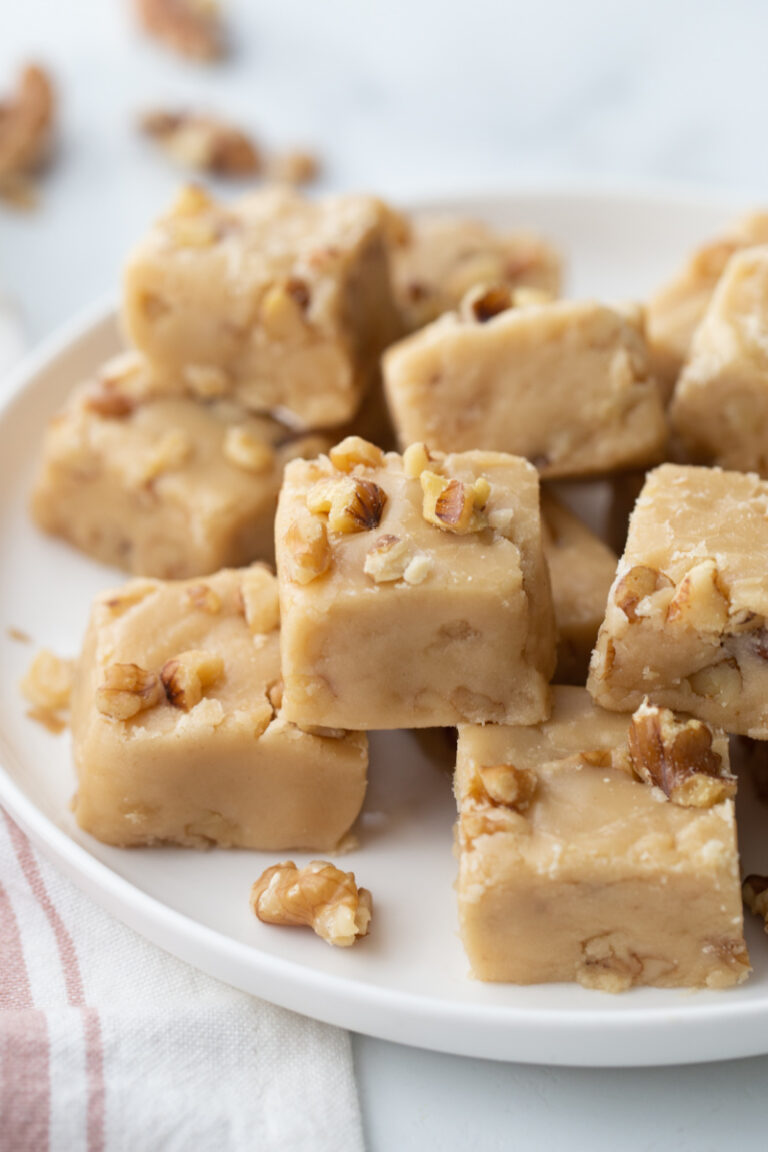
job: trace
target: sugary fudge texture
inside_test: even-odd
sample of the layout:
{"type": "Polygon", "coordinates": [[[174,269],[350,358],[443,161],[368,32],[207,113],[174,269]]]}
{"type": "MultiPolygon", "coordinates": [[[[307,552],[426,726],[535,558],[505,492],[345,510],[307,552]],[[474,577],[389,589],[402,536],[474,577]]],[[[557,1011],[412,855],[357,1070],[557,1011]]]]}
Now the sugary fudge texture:
{"type": "Polygon", "coordinates": [[[649,301],[647,307],[647,330],[654,370],[666,395],[670,394],[676,378],[687,356],[693,336],[705,313],[720,277],[734,252],[746,247],[768,243],[768,213],[754,213],[734,222],[720,237],[700,247],[670,282],[662,287],[649,301]]]}
{"type": "Polygon", "coordinates": [[[768,739],[768,484],[754,475],[666,464],[650,473],[631,518],[627,543],[613,583],[590,670],[588,686],[595,700],[605,707],[621,710],[634,709],[646,694],[653,702],[685,711],[731,732],[768,739]]]}
{"type": "Polygon", "coordinates": [[[385,386],[400,444],[421,440],[440,450],[457,452],[478,448],[521,454],[536,464],[543,477],[597,474],[661,459],[666,437],[665,419],[656,384],[650,376],[643,334],[635,318],[593,302],[563,302],[506,308],[488,315],[498,293],[493,292],[467,297],[459,313],[451,313],[392,347],[384,357],[385,386]]]}
{"type": "Polygon", "coordinates": [[[313,202],[285,189],[269,189],[249,195],[233,205],[217,204],[199,190],[189,189],[132,253],[125,270],[123,317],[130,338],[151,362],[156,373],[194,389],[204,385],[236,396],[246,407],[256,410],[286,409],[302,427],[335,426],[351,418],[360,405],[383,347],[396,337],[400,325],[390,284],[387,234],[389,216],[384,206],[372,198],[353,195],[313,202]]]}
{"type": "Polygon", "coordinates": [[[462,721],[540,720],[548,711],[548,681],[554,667],[554,628],[549,580],[541,548],[538,481],[535,470],[522,459],[487,452],[428,456],[423,444],[412,446],[402,458],[359,441],[350,450],[342,444],[314,462],[294,461],[287,467],[276,519],[276,548],[283,628],[281,637],[285,716],[298,723],[361,729],[449,726],[462,721]]]}
{"type": "Polygon", "coordinates": [[[556,295],[560,290],[561,262],[559,254],[540,237],[525,231],[498,232],[480,221],[445,215],[424,216],[413,218],[407,240],[393,250],[393,274],[396,297],[407,328],[413,330],[456,308],[464,294],[477,284],[505,284],[512,288],[527,286],[556,295]]]}
{"type": "Polygon", "coordinates": [[[182,395],[165,395],[154,392],[145,367],[139,358],[127,357],[107,364],[97,380],[74,393],[64,411],[52,421],[46,433],[42,463],[32,499],[33,516],[42,528],[63,537],[97,559],[139,575],[178,578],[207,574],[227,565],[235,566],[274,556],[274,517],[285,461],[303,452],[312,455],[326,447],[329,441],[320,435],[299,435],[269,417],[252,415],[231,401],[203,401],[182,395]]]}
{"type": "Polygon", "coordinates": [[[711,463],[742,471],[754,470],[768,476],[768,246],[748,249],[733,256],[722,275],[704,317],[693,338],[689,356],[676,387],[670,413],[673,429],[686,457],[696,462],[711,463]]]}
{"type": "Polygon", "coordinates": [[[723,988],[746,979],[750,967],[742,932],[742,911],[733,799],[735,782],[729,774],[727,739],[697,722],[678,722],[666,710],[641,709],[636,717],[607,713],[593,705],[585,689],[556,687],[551,720],[535,727],[471,726],[459,728],[457,777],[459,878],[458,891],[461,936],[474,973],[479,979],[527,984],[576,980],[587,987],[616,992],[638,985],[723,988]],[[663,775],[666,755],[675,766],[676,776],[663,775]]]}
{"type": "Polygon", "coordinates": [[[211,844],[267,850],[331,850],[337,846],[360,811],[366,786],[367,742],[363,733],[309,734],[289,723],[280,710],[279,617],[276,580],[266,568],[258,565],[239,571],[225,570],[203,581],[172,582],[136,580],[96,598],[76,673],[72,707],[72,739],[79,784],[74,809],[80,827],[104,842],[124,846],[169,842],[197,848],[211,844]]]}
{"type": "Polygon", "coordinates": [[[558,637],[557,664],[555,679],[558,683],[585,684],[591,652],[604,616],[606,603],[617,565],[617,557],[578,517],[549,493],[542,492],[542,538],[545,558],[549,569],[558,637]]]}

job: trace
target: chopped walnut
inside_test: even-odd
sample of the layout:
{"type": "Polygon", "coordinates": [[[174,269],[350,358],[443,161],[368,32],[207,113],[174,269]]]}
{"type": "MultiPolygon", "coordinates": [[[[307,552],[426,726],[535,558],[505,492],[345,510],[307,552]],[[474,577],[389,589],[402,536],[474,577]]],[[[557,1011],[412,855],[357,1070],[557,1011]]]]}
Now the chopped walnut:
{"type": "Polygon", "coordinates": [[[710,698],[718,698],[725,702],[731,703],[736,701],[742,689],[742,676],[737,661],[731,657],[714,664],[703,668],[688,676],[688,682],[693,692],[697,695],[710,698]]]}
{"type": "Polygon", "coordinates": [[[323,574],[329,569],[331,562],[331,552],[326,525],[323,521],[317,518],[306,517],[299,520],[294,520],[289,526],[284,537],[288,558],[287,566],[289,579],[300,584],[307,584],[323,574]]]}
{"type": "Polygon", "coordinates": [[[160,677],[168,700],[173,706],[188,712],[201,701],[206,690],[221,676],[224,666],[222,658],[200,649],[191,649],[167,661],[163,666],[160,677]]]}
{"type": "Polygon", "coordinates": [[[582,945],[583,966],[577,971],[577,980],[582,986],[616,994],[626,990],[636,982],[643,972],[643,964],[637,954],[630,950],[617,933],[606,933],[584,941],[582,945]]]}
{"type": "Polygon", "coordinates": [[[431,459],[425,443],[417,442],[405,448],[402,458],[404,472],[407,477],[413,479],[418,479],[425,470],[428,469],[431,459]]]}
{"type": "Polygon", "coordinates": [[[419,553],[411,559],[404,571],[403,577],[406,582],[411,585],[418,585],[422,583],[431,572],[434,566],[434,561],[432,557],[424,553],[419,553]]]}
{"type": "Polygon", "coordinates": [[[49,74],[39,65],[28,65],[22,73],[14,95],[0,104],[0,193],[22,205],[25,201],[25,179],[35,173],[48,159],[55,114],[55,95],[49,74]]]}
{"type": "Polygon", "coordinates": [[[651,567],[643,565],[638,565],[628,570],[617,583],[614,594],[615,603],[631,623],[636,621],[641,614],[638,609],[644,600],[663,588],[671,588],[674,584],[666,574],[651,567]]]}
{"type": "Polygon", "coordinates": [[[189,436],[177,429],[170,429],[136,459],[133,474],[133,483],[141,485],[149,483],[163,474],[178,470],[186,463],[192,453],[193,446],[189,436]]]}
{"type": "Polygon", "coordinates": [[[464,319],[473,322],[484,323],[514,306],[513,294],[508,286],[503,284],[477,284],[464,295],[460,305],[460,313],[464,319]]]}
{"type": "Polygon", "coordinates": [[[308,926],[330,944],[346,948],[368,933],[372,912],[372,899],[369,890],[357,886],[354,874],[343,872],[330,862],[314,861],[299,870],[292,860],[267,869],[253,886],[251,892],[251,906],[255,914],[262,922],[279,925],[308,926]]]}
{"type": "Polygon", "coordinates": [[[481,800],[506,807],[521,813],[528,809],[535,795],[538,783],[536,774],[532,770],[511,765],[481,766],[474,779],[473,799],[481,800]]]}
{"type": "Polygon", "coordinates": [[[357,475],[350,475],[342,478],[319,481],[307,494],[307,507],[312,514],[328,514],[328,526],[330,530],[346,534],[370,530],[378,526],[387,500],[386,494],[380,486],[357,475]]]}
{"type": "Polygon", "coordinates": [[[284,685],[282,680],[278,680],[269,686],[267,690],[267,697],[275,713],[279,712],[282,707],[284,691],[284,685]]]}
{"type": "Polygon", "coordinates": [[[410,561],[410,548],[407,540],[392,534],[386,534],[379,537],[367,552],[364,563],[364,572],[373,578],[376,583],[390,582],[402,579],[404,573],[410,561]]]}
{"type": "Polygon", "coordinates": [[[254,474],[260,474],[271,470],[275,463],[275,454],[272,446],[258,437],[246,426],[233,426],[228,429],[225,438],[223,448],[225,457],[238,468],[254,474]]]}
{"type": "Polygon", "coordinates": [[[444,531],[461,534],[479,531],[487,526],[486,518],[479,514],[486,504],[490,491],[490,486],[484,478],[480,478],[470,485],[458,480],[446,478],[426,469],[420,474],[423,496],[422,514],[425,520],[444,531]]]}
{"type": "Polygon", "coordinates": [[[218,614],[221,609],[221,598],[207,583],[200,583],[192,586],[186,590],[185,599],[190,606],[211,615],[218,614]]]}
{"type": "Polygon", "coordinates": [[[611,749],[607,748],[598,748],[583,751],[579,754],[579,758],[586,764],[591,767],[604,768],[611,768],[613,765],[613,754],[611,749]]]}
{"type": "Polygon", "coordinates": [[[112,719],[127,720],[141,712],[150,709],[160,703],[164,697],[163,687],[158,676],[133,663],[114,663],[105,669],[103,682],[98,688],[96,694],[96,705],[99,711],[112,719]]]}
{"type": "Polygon", "coordinates": [[[246,621],[252,634],[263,635],[273,631],[279,626],[280,620],[279,600],[276,580],[266,568],[254,567],[245,574],[240,591],[246,621]]]}
{"type": "Polygon", "coordinates": [[[380,466],[385,458],[382,450],[372,443],[356,435],[347,437],[329,451],[330,459],[335,468],[345,473],[351,473],[356,466],[374,468],[380,466]]]}
{"type": "Polygon", "coordinates": [[[276,341],[303,339],[307,329],[307,313],[311,300],[310,288],[305,281],[297,277],[292,277],[284,281],[280,281],[270,286],[265,293],[260,306],[261,323],[266,332],[276,341]]]}
{"type": "Polygon", "coordinates": [[[218,7],[214,0],[134,0],[134,7],[139,21],[145,32],[182,56],[201,61],[208,61],[221,57],[224,52],[224,42],[218,7]]]}
{"type": "Polygon", "coordinates": [[[712,730],[699,720],[678,721],[670,710],[651,706],[645,701],[632,716],[628,736],[628,750],[633,771],[638,778],[661,789],[669,800],[682,806],[708,808],[735,795],[737,782],[712,747],[712,730]]]}
{"type": "Polygon", "coordinates": [[[317,179],[321,169],[320,158],[314,153],[306,150],[295,149],[283,152],[279,152],[270,157],[267,166],[267,174],[270,179],[278,183],[285,183],[293,185],[304,185],[312,182],[317,179]]]}
{"type": "Polygon", "coordinates": [[[719,582],[717,565],[713,560],[709,559],[699,563],[690,569],[678,585],[667,609],[667,620],[672,623],[679,622],[701,633],[721,633],[727,624],[728,618],[729,601],[719,582]]]}
{"type": "Polygon", "coordinates": [[[143,362],[140,356],[134,353],[125,353],[112,358],[100,372],[94,385],[89,389],[85,399],[85,408],[105,418],[122,419],[130,415],[146,394],[146,387],[143,377],[143,362]]]}
{"type": "Polygon", "coordinates": [[[202,400],[211,400],[226,396],[230,390],[230,381],[225,370],[215,366],[190,364],[185,367],[183,371],[184,382],[193,395],[202,400]]]}
{"type": "Polygon", "coordinates": [[[749,910],[754,914],[763,917],[766,932],[768,932],[768,877],[751,873],[742,883],[742,892],[744,902],[749,910]]]}
{"type": "Polygon", "coordinates": [[[37,653],[20,685],[20,689],[24,698],[37,707],[54,711],[69,708],[74,672],[74,664],[72,660],[61,658],[48,649],[42,649],[37,653]]]}
{"type": "Polygon", "coordinates": [[[145,114],[140,119],[140,129],[161,147],[171,160],[183,167],[200,172],[230,177],[252,176],[260,173],[263,167],[262,155],[256,143],[242,130],[220,117],[192,112],[156,110],[145,114]]]}

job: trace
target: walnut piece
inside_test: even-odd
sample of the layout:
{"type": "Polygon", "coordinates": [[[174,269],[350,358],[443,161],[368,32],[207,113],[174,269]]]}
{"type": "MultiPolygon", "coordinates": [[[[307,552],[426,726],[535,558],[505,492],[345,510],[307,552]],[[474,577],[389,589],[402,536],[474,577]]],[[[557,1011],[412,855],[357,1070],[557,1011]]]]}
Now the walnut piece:
{"type": "Polygon", "coordinates": [[[354,874],[343,872],[330,862],[314,861],[299,870],[292,860],[268,868],[254,884],[251,891],[251,906],[258,919],[266,923],[291,926],[308,926],[330,944],[341,947],[351,946],[360,937],[367,935],[372,914],[372,899],[369,890],[357,886],[354,874]]]}
{"type": "Polygon", "coordinates": [[[667,619],[670,623],[679,622],[701,633],[711,633],[720,634],[728,623],[729,601],[719,582],[717,564],[709,558],[697,564],[689,570],[678,585],[667,609],[667,619]]]}
{"type": "Polygon", "coordinates": [[[21,692],[25,699],[38,708],[56,711],[69,708],[74,672],[74,664],[72,660],[61,658],[48,649],[42,649],[35,656],[20,685],[21,692]]]}
{"type": "Polygon", "coordinates": [[[478,478],[472,486],[456,479],[449,479],[425,469],[420,476],[423,494],[422,514],[425,520],[444,531],[460,534],[466,534],[479,531],[487,526],[487,520],[481,513],[487,502],[491,485],[483,478],[478,478]]]}
{"type": "Polygon", "coordinates": [[[134,6],[137,17],[145,32],[178,54],[195,60],[208,61],[221,57],[224,53],[224,39],[217,4],[212,0],[134,0],[134,6]]]}
{"type": "Polygon", "coordinates": [[[765,929],[768,934],[768,877],[756,874],[751,874],[746,877],[742,885],[742,893],[744,902],[749,910],[754,914],[762,917],[765,925],[765,929]]]}
{"type": "Polygon", "coordinates": [[[408,541],[395,535],[387,534],[378,537],[367,553],[364,562],[364,572],[373,578],[376,583],[392,582],[402,579],[405,571],[411,559],[408,541]]]}
{"type": "Polygon", "coordinates": [[[212,365],[189,364],[183,370],[184,382],[191,393],[196,397],[202,400],[208,400],[217,399],[227,395],[231,388],[229,377],[223,369],[212,365]]]}
{"type": "Polygon", "coordinates": [[[219,614],[221,607],[221,597],[207,584],[202,582],[189,587],[185,594],[185,599],[190,606],[211,615],[219,614]]]}
{"type": "Polygon", "coordinates": [[[163,687],[158,676],[133,663],[114,663],[105,669],[103,682],[96,691],[96,705],[99,711],[112,719],[126,720],[159,704],[164,698],[163,687]]]}
{"type": "Polygon", "coordinates": [[[506,807],[521,813],[529,808],[537,789],[537,776],[532,770],[511,765],[481,766],[474,779],[475,790],[473,794],[473,799],[489,801],[494,804],[506,807]]]}
{"type": "Polygon", "coordinates": [[[24,180],[40,168],[48,158],[55,116],[55,95],[50,77],[43,67],[31,64],[24,68],[13,96],[0,103],[0,190],[12,197],[20,190],[24,180]]]}
{"type": "Polygon", "coordinates": [[[649,705],[646,699],[632,716],[628,736],[628,748],[632,769],[640,780],[659,787],[672,802],[682,806],[707,808],[735,796],[737,782],[724,765],[721,756],[712,749],[712,730],[699,720],[678,721],[670,710],[649,705]]]}
{"type": "Polygon", "coordinates": [[[387,500],[386,494],[380,486],[357,475],[350,475],[342,478],[319,481],[307,495],[307,508],[315,515],[328,513],[328,526],[330,530],[345,534],[370,530],[378,526],[387,500]]]}
{"type": "Polygon", "coordinates": [[[329,570],[331,562],[331,552],[326,525],[322,520],[312,517],[305,517],[299,520],[294,520],[289,526],[284,537],[288,558],[288,578],[294,582],[306,585],[329,570]]]}
{"type": "Polygon", "coordinates": [[[351,473],[356,466],[375,468],[382,464],[384,457],[383,451],[376,445],[356,435],[352,435],[347,437],[329,451],[330,459],[335,468],[345,473],[351,473]]]}
{"type": "Polygon", "coordinates": [[[485,323],[500,314],[514,307],[513,293],[506,284],[477,284],[464,295],[460,305],[460,313],[465,320],[472,322],[485,323]]]}
{"type": "Polygon", "coordinates": [[[220,676],[225,666],[221,657],[199,649],[191,649],[168,661],[163,665],[160,678],[168,700],[173,706],[188,712],[201,701],[205,692],[220,676]]]}
{"type": "Polygon", "coordinates": [[[742,689],[742,676],[737,662],[734,658],[730,657],[715,664],[702,668],[688,677],[688,683],[695,694],[701,696],[720,699],[721,701],[731,703],[736,701],[742,689]]]}
{"type": "Polygon", "coordinates": [[[425,470],[429,468],[431,458],[425,443],[417,442],[406,447],[402,455],[403,469],[406,476],[412,479],[418,479],[425,470]]]}
{"type": "Polygon", "coordinates": [[[303,340],[307,330],[307,313],[311,300],[310,288],[300,277],[291,277],[286,280],[274,283],[266,291],[260,305],[260,318],[262,326],[272,339],[279,341],[303,340]]]}
{"type": "Polygon", "coordinates": [[[140,130],[159,145],[170,159],[182,167],[195,171],[227,177],[252,176],[262,172],[263,159],[257,143],[240,128],[221,117],[187,111],[154,110],[144,114],[139,121],[140,130]]]}
{"type": "Polygon", "coordinates": [[[275,461],[275,455],[272,446],[259,438],[246,426],[233,426],[228,429],[224,440],[223,449],[225,457],[233,464],[243,470],[255,474],[265,473],[273,468],[275,461]]]}
{"type": "Polygon", "coordinates": [[[666,574],[651,567],[643,565],[637,565],[625,573],[617,583],[614,595],[615,603],[631,623],[635,621],[642,615],[637,610],[644,600],[665,587],[672,587],[673,583],[666,574]]]}
{"type": "Polygon", "coordinates": [[[266,568],[255,567],[249,571],[242,584],[240,592],[245,618],[252,635],[263,635],[273,631],[279,626],[280,621],[279,600],[276,580],[266,568]]]}
{"type": "Polygon", "coordinates": [[[278,152],[270,157],[267,166],[267,174],[269,179],[278,183],[283,183],[299,186],[313,182],[320,175],[321,163],[316,153],[300,149],[294,149],[283,152],[278,152]]]}

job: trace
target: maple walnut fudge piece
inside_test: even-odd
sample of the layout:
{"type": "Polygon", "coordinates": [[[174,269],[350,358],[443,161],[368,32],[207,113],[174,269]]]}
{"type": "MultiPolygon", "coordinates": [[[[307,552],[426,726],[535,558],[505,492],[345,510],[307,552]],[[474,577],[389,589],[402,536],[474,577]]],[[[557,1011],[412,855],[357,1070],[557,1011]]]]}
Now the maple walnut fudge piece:
{"type": "Polygon", "coordinates": [[[596,708],[583,688],[556,687],[551,719],[535,727],[485,726],[459,728],[457,778],[459,870],[458,891],[461,936],[474,973],[479,979],[523,984],[568,981],[615,993],[635,985],[723,988],[743,981],[750,970],[744,939],[733,796],[736,782],[729,772],[727,739],[699,722],[676,719],[671,712],[644,706],[632,718],[596,708]]]}
{"type": "Polygon", "coordinates": [[[241,571],[225,570],[205,580],[169,583],[139,579],[96,598],[76,674],[72,706],[72,737],[79,784],[74,811],[80,827],[104,842],[125,846],[169,842],[198,848],[211,844],[267,850],[335,848],[360,812],[366,785],[367,741],[360,733],[309,734],[285,719],[280,707],[279,614],[275,576],[259,565],[241,571]]]}
{"type": "Polygon", "coordinates": [[[396,298],[407,329],[414,330],[457,307],[465,293],[477,284],[492,283],[504,284],[511,289],[526,287],[557,295],[560,289],[561,263],[559,254],[539,236],[523,231],[497,232],[479,221],[440,215],[413,218],[406,238],[393,249],[393,276],[396,298]]]}
{"type": "Polygon", "coordinates": [[[250,414],[231,401],[202,401],[191,397],[157,394],[140,356],[126,355],[107,363],[96,380],[75,392],[62,414],[52,420],[45,437],[42,463],[31,506],[37,524],[100,560],[138,575],[178,578],[207,574],[227,565],[237,566],[259,559],[274,558],[274,516],[284,463],[302,452],[312,456],[327,446],[329,440],[319,435],[298,435],[270,417],[250,414]]]}
{"type": "Polygon", "coordinates": [[[722,275],[704,317],[693,338],[689,356],[677,384],[670,412],[673,429],[687,458],[700,463],[712,463],[742,471],[753,470],[768,476],[768,270],[768,250],[767,246],[748,249],[733,256],[722,275]]]}
{"type": "Polygon", "coordinates": [[[561,302],[515,307],[513,297],[500,288],[467,295],[459,313],[450,313],[389,349],[384,358],[385,386],[400,444],[422,440],[441,450],[459,452],[477,447],[523,455],[536,464],[543,477],[560,477],[597,474],[661,460],[666,438],[666,425],[658,390],[650,375],[644,339],[636,318],[592,302],[561,302]]]}
{"type": "Polygon", "coordinates": [[[283,628],[281,637],[285,716],[299,723],[369,729],[449,726],[461,721],[538,721],[548,712],[548,682],[554,666],[554,629],[548,576],[541,549],[538,480],[535,470],[522,459],[487,452],[429,456],[423,445],[413,445],[404,455],[386,454],[363,440],[346,441],[315,462],[293,461],[286,469],[276,522],[276,548],[283,628]]]}
{"type": "Polygon", "coordinates": [[[125,269],[123,317],[130,337],[159,375],[195,388],[199,380],[217,381],[222,393],[230,393],[252,410],[284,409],[303,427],[335,426],[351,418],[362,401],[383,347],[397,336],[400,324],[390,286],[387,238],[391,216],[384,205],[370,197],[350,196],[312,202],[285,188],[256,192],[231,205],[216,204],[201,190],[189,187],[134,251],[125,269]]]}
{"type": "Polygon", "coordinates": [[[646,312],[647,332],[654,370],[667,399],[689,351],[695,331],[703,318],[719,280],[733,254],[743,248],[768,243],[768,213],[754,213],[737,221],[719,237],[699,248],[670,282],[662,287],[648,302],[646,312]]]}
{"type": "Polygon", "coordinates": [[[617,557],[576,515],[547,492],[542,492],[542,539],[545,558],[549,569],[558,638],[558,657],[555,679],[557,683],[585,684],[590,658],[605,611],[605,606],[617,565],[617,557]]]}
{"type": "Polygon", "coordinates": [[[596,701],[605,707],[624,711],[636,708],[646,694],[655,703],[686,711],[731,732],[768,740],[768,484],[754,475],[666,464],[650,473],[631,517],[626,548],[618,567],[591,665],[588,687],[596,701]]]}

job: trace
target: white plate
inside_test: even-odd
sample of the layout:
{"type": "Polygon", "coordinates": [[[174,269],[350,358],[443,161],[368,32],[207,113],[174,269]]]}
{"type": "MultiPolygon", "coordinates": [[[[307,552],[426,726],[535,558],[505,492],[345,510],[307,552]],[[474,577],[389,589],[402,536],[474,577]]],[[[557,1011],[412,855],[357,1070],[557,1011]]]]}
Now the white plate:
{"type": "MultiPolygon", "coordinates": [[[[768,941],[753,922],[747,925],[755,971],[747,985],[721,994],[636,990],[617,998],[566,985],[523,988],[473,983],[457,936],[452,847],[453,806],[449,773],[432,765],[409,734],[373,737],[370,789],[357,850],[341,859],[375,895],[375,919],[371,936],[352,950],[332,950],[309,932],[274,929],[256,922],[248,907],[249,885],[275,857],[246,852],[110,849],[78,831],[67,806],[74,787],[67,736],[53,737],[27,718],[16,687],[33,649],[9,638],[7,628],[23,629],[40,645],[65,653],[76,652],[92,594],[122,578],[34,530],[25,509],[43,426],[71,387],[116,348],[117,334],[112,310],[103,307],[48,345],[16,374],[12,397],[0,415],[0,771],[0,799],[38,845],[93,898],[162,947],[224,981],[299,1012],[378,1037],[470,1056],[577,1065],[632,1065],[703,1061],[768,1052],[768,941]]],[[[669,272],[692,244],[714,233],[731,214],[729,209],[688,199],[608,195],[523,194],[442,205],[479,214],[498,224],[533,226],[552,237],[568,253],[572,290],[604,296],[640,297],[669,272]]],[[[741,828],[745,866],[750,870],[766,871],[760,816],[752,807],[741,828]]]]}

